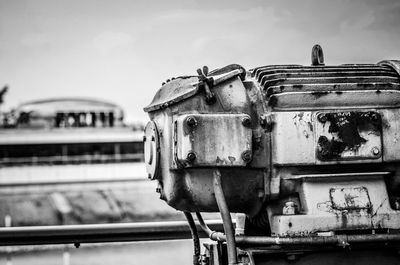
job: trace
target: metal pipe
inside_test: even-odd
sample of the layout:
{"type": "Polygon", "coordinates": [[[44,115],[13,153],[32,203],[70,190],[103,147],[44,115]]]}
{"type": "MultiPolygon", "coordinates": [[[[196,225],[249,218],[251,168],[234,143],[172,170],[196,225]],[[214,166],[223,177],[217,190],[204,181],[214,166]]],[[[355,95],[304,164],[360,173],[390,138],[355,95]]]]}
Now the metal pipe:
{"type": "Polygon", "coordinates": [[[208,226],[204,221],[202,217],[200,212],[196,212],[196,214],[199,224],[202,229],[208,236],[211,240],[224,242],[226,241],[226,237],[223,233],[211,230],[208,226]]]}
{"type": "Polygon", "coordinates": [[[250,236],[236,236],[236,243],[241,246],[257,246],[280,245],[337,245],[345,247],[349,244],[360,243],[379,243],[400,242],[400,234],[362,234],[358,235],[345,235],[323,236],[297,237],[272,237],[250,236]]]}
{"type": "MultiPolygon", "coordinates": [[[[187,239],[191,239],[191,234],[185,221],[178,221],[174,222],[152,222],[134,223],[112,224],[80,225],[48,226],[12,227],[4,228],[0,228],[0,246],[27,245],[54,244],[76,244],[89,243],[112,242],[147,241],[158,240],[164,240],[187,239]]],[[[214,229],[222,229],[221,220],[206,221],[214,229]]],[[[207,234],[200,230],[199,237],[207,237],[207,234]]]]}
{"type": "Polygon", "coordinates": [[[189,212],[184,211],[184,214],[188,222],[192,237],[193,241],[194,249],[193,261],[193,265],[199,265],[200,263],[200,257],[201,251],[200,242],[197,229],[192,214],[189,212]]]}
{"type": "Polygon", "coordinates": [[[227,248],[228,258],[228,265],[234,265],[238,264],[237,257],[237,253],[235,239],[234,229],[231,217],[225,198],[222,187],[221,174],[219,170],[214,170],[213,175],[213,184],[215,196],[220,213],[223,221],[223,225],[226,237],[227,248]]]}

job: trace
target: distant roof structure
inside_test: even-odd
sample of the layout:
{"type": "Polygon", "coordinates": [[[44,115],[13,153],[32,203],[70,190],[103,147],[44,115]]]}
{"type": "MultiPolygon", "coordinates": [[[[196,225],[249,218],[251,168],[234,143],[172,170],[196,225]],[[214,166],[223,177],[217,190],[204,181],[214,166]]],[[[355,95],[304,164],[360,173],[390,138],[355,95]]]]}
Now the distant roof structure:
{"type": "Polygon", "coordinates": [[[87,98],[75,98],[71,97],[69,98],[54,98],[39,100],[28,101],[23,103],[16,107],[16,112],[32,112],[30,111],[38,112],[42,115],[47,116],[47,115],[51,116],[58,112],[62,112],[66,113],[71,112],[114,112],[118,112],[122,117],[123,113],[123,109],[116,104],[102,100],[87,98]]]}
{"type": "Polygon", "coordinates": [[[118,105],[107,101],[89,98],[80,98],[69,97],[65,98],[55,98],[36,100],[25,102],[16,107],[13,112],[16,119],[13,126],[27,128],[60,128],[83,127],[115,127],[124,126],[123,120],[124,116],[123,109],[118,105]]]}

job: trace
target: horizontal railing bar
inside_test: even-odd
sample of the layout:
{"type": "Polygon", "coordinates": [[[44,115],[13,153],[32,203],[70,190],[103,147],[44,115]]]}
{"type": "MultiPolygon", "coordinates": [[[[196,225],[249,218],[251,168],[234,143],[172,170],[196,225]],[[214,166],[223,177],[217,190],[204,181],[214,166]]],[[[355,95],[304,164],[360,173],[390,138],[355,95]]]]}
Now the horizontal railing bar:
{"type": "MultiPolygon", "coordinates": [[[[0,246],[33,245],[60,244],[73,244],[94,243],[117,242],[123,242],[165,240],[187,239],[191,238],[191,234],[188,225],[186,221],[169,221],[167,222],[152,222],[130,223],[108,224],[73,225],[51,226],[37,226],[15,227],[8,227],[0,228],[0,246]]],[[[212,229],[222,231],[222,221],[218,220],[210,220],[206,222],[212,229]]],[[[199,236],[203,238],[207,236],[198,225],[199,236]]]]}

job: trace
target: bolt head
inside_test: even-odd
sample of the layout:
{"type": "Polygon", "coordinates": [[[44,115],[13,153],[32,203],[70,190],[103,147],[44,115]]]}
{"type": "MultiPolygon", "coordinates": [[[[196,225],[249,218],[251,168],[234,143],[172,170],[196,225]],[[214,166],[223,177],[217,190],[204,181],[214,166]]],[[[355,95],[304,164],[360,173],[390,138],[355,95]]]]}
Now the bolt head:
{"type": "Polygon", "coordinates": [[[371,119],[374,121],[378,121],[379,119],[379,117],[377,113],[372,113],[371,115],[371,119]]]}
{"type": "Polygon", "coordinates": [[[251,119],[248,117],[244,117],[242,120],[242,125],[246,127],[250,127],[251,125],[251,119]]]}
{"type": "Polygon", "coordinates": [[[252,154],[250,150],[245,150],[247,151],[244,151],[241,155],[242,160],[247,163],[249,163],[252,159],[252,154]]]}
{"type": "Polygon", "coordinates": [[[380,153],[380,151],[378,147],[373,147],[371,150],[372,154],[376,156],[378,156],[380,153]]]}
{"type": "Polygon", "coordinates": [[[190,127],[195,127],[197,125],[197,121],[194,117],[190,116],[186,119],[186,124],[190,127]]]}
{"type": "Polygon", "coordinates": [[[318,121],[322,122],[320,123],[325,123],[327,120],[327,116],[325,114],[321,113],[317,116],[318,121]]]}
{"type": "Polygon", "coordinates": [[[189,162],[193,162],[196,158],[196,154],[193,152],[189,152],[187,155],[187,159],[189,162]]]}

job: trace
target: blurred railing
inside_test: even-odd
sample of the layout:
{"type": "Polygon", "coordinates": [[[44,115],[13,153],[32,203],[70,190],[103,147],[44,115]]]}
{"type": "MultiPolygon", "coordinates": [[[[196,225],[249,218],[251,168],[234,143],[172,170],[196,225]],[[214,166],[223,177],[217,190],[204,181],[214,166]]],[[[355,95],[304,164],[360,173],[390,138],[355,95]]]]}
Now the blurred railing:
{"type": "MultiPolygon", "coordinates": [[[[183,221],[153,222],[109,224],[77,225],[53,226],[8,227],[0,228],[0,246],[34,245],[55,244],[73,244],[77,246],[84,243],[126,242],[143,241],[185,239],[191,238],[191,234],[187,222],[183,221]]],[[[221,220],[210,220],[205,222],[214,230],[221,231],[223,228],[221,220]]],[[[208,237],[202,230],[198,225],[199,237],[208,237]]]]}
{"type": "Polygon", "coordinates": [[[8,157],[0,158],[0,166],[10,166],[33,165],[55,165],[78,164],[90,164],[105,163],[128,162],[139,162],[144,161],[144,153],[138,153],[136,154],[112,154],[108,155],[104,154],[100,155],[85,155],[63,156],[45,156],[41,157],[37,156],[33,157],[26,157],[14,158],[8,157]]]}

